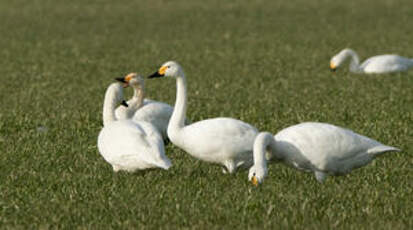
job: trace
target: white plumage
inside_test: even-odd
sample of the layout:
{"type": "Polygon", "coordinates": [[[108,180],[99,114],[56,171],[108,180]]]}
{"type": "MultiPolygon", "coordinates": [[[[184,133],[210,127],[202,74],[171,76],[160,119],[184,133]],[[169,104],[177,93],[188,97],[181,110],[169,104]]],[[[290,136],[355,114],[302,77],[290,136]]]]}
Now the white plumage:
{"type": "Polygon", "coordinates": [[[135,73],[131,73],[124,78],[118,78],[118,80],[123,82],[132,87],[134,91],[134,95],[131,99],[127,101],[128,107],[120,106],[115,110],[116,118],[121,119],[128,119],[132,118],[132,120],[137,122],[141,121],[145,121],[150,123],[155,126],[162,136],[164,140],[167,139],[167,129],[169,122],[171,116],[173,111],[173,107],[168,104],[148,99],[144,99],[145,92],[144,89],[144,82],[143,78],[135,73]]]}
{"type": "Polygon", "coordinates": [[[413,59],[403,57],[396,55],[390,54],[374,56],[364,61],[360,66],[359,62],[359,58],[355,51],[348,49],[344,49],[330,60],[330,68],[334,71],[343,63],[349,58],[351,58],[350,63],[350,71],[356,73],[378,74],[383,73],[390,73],[406,71],[413,66],[413,59]]]}
{"type": "Polygon", "coordinates": [[[157,167],[167,169],[171,166],[171,162],[165,154],[163,139],[157,130],[152,124],[143,121],[135,122],[129,119],[120,120],[116,120],[115,115],[115,108],[118,102],[123,99],[123,89],[120,83],[113,83],[108,88],[105,95],[103,114],[104,126],[100,132],[98,138],[98,149],[105,160],[112,165],[114,171],[124,170],[131,172],[144,169],[157,167]]]}
{"type": "Polygon", "coordinates": [[[236,168],[240,166],[249,167],[252,163],[252,152],[254,139],[258,132],[256,128],[242,121],[230,118],[218,118],[203,120],[189,125],[185,125],[186,102],[187,98],[186,81],[184,73],[181,67],[176,62],[170,61],[162,65],[159,70],[148,78],[163,77],[175,77],[177,82],[177,95],[173,113],[167,130],[168,136],[172,143],[186,151],[192,156],[201,160],[213,163],[224,165],[227,172],[231,173],[235,172],[236,168]]]}
{"type": "Polygon", "coordinates": [[[274,136],[267,132],[260,133],[256,138],[254,144],[254,165],[250,168],[249,175],[249,179],[255,184],[261,183],[267,174],[267,161],[272,160],[282,161],[298,169],[306,171],[313,172],[319,182],[323,182],[328,175],[344,175],[355,169],[368,164],[377,156],[383,153],[391,151],[401,151],[394,147],[384,145],[379,142],[346,129],[326,123],[306,122],[283,129],[274,136]]]}

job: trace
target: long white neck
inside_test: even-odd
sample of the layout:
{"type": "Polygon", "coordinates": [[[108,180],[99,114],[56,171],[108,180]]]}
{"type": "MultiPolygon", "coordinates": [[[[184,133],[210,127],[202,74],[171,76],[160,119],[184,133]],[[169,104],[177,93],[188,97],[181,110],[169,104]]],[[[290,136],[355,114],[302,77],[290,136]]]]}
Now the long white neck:
{"type": "Polygon", "coordinates": [[[179,76],[176,77],[176,89],[177,87],[176,95],[176,99],[173,112],[168,126],[168,130],[167,130],[169,138],[181,130],[185,125],[184,120],[185,122],[186,107],[187,97],[186,80],[185,75],[182,71],[179,76]]]}
{"type": "Polygon", "coordinates": [[[266,169],[267,168],[267,164],[266,153],[268,148],[272,148],[275,144],[275,142],[274,138],[271,133],[267,132],[260,132],[256,137],[254,142],[253,151],[254,163],[254,167],[262,169],[266,169]]]}
{"type": "Polygon", "coordinates": [[[110,123],[114,121],[116,121],[115,110],[116,106],[118,102],[119,95],[117,94],[121,94],[123,92],[122,90],[122,86],[118,83],[112,83],[107,89],[105,95],[103,107],[103,122],[104,126],[106,126],[110,123]]]}
{"type": "Polygon", "coordinates": [[[346,50],[346,56],[349,57],[347,56],[351,57],[350,64],[350,71],[353,72],[358,73],[362,71],[360,67],[359,60],[359,58],[356,52],[350,49],[346,50]]]}
{"type": "Polygon", "coordinates": [[[143,84],[141,85],[133,85],[134,93],[131,103],[128,104],[128,110],[134,111],[133,112],[133,113],[137,111],[143,104],[145,94],[144,90],[144,86],[143,84]]]}

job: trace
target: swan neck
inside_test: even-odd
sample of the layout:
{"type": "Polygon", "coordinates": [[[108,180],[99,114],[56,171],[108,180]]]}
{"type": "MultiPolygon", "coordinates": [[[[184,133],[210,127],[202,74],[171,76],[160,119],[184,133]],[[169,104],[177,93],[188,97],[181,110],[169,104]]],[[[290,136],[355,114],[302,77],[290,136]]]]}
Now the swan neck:
{"type": "Polygon", "coordinates": [[[135,85],[137,86],[133,86],[134,92],[133,99],[132,103],[128,105],[128,108],[132,109],[134,111],[138,110],[141,106],[142,107],[145,95],[144,86],[142,85],[135,85]]]}
{"type": "Polygon", "coordinates": [[[273,142],[275,142],[274,138],[271,133],[265,132],[264,133],[260,133],[256,138],[254,142],[253,151],[254,163],[255,167],[260,167],[264,169],[268,168],[267,167],[267,163],[266,154],[268,148],[272,148],[275,143],[273,142]]]}
{"type": "Polygon", "coordinates": [[[176,99],[173,112],[170,121],[168,128],[168,133],[178,130],[184,127],[185,116],[186,112],[186,102],[187,98],[186,79],[184,73],[182,73],[177,77],[176,78],[176,99]]]}
{"type": "Polygon", "coordinates": [[[350,63],[350,71],[355,72],[361,72],[361,71],[359,63],[359,58],[356,52],[352,50],[348,50],[348,54],[351,58],[350,63]]]}
{"type": "Polygon", "coordinates": [[[109,87],[106,92],[103,106],[103,122],[104,126],[106,126],[110,123],[114,121],[116,121],[115,111],[117,103],[116,91],[115,91],[114,87],[109,87]]]}

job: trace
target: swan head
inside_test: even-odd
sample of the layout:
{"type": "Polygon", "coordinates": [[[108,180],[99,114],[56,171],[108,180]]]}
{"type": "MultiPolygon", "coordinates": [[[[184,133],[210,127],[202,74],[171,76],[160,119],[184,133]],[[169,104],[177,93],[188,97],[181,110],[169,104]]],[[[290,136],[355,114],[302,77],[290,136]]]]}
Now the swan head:
{"type": "Polygon", "coordinates": [[[165,63],[159,68],[159,70],[147,77],[150,79],[150,78],[167,77],[178,77],[183,76],[183,72],[182,68],[177,62],[173,61],[169,61],[165,63]]]}
{"type": "Polygon", "coordinates": [[[133,87],[142,87],[144,84],[144,80],[142,76],[137,74],[138,73],[130,73],[125,76],[125,77],[118,78],[114,79],[116,80],[123,83],[123,87],[128,87],[129,85],[133,87]]]}
{"type": "Polygon", "coordinates": [[[114,95],[112,100],[114,100],[114,103],[119,103],[124,106],[127,107],[128,107],[128,105],[124,99],[123,89],[122,84],[118,83],[113,83],[108,87],[106,95],[114,95]]]}
{"type": "Polygon", "coordinates": [[[258,165],[254,165],[250,168],[248,177],[250,182],[254,185],[257,186],[263,182],[264,178],[267,174],[268,170],[267,168],[256,166],[258,165]]]}
{"type": "Polygon", "coordinates": [[[353,52],[355,52],[350,49],[346,48],[347,49],[344,49],[337,54],[331,58],[330,63],[330,70],[333,72],[335,72],[337,68],[343,64],[346,60],[349,55],[353,52]]]}

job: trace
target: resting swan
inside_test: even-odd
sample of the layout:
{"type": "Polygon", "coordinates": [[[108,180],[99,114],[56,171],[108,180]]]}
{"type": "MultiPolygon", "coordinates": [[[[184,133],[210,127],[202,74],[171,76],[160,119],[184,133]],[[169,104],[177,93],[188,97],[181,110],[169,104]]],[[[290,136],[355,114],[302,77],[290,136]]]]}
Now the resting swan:
{"type": "Polygon", "coordinates": [[[401,151],[394,147],[384,145],[374,140],[340,127],[325,123],[310,122],[306,122],[285,128],[279,132],[274,136],[267,132],[263,132],[259,133],[254,142],[254,165],[250,168],[248,178],[255,185],[262,183],[264,178],[267,174],[267,160],[274,160],[282,161],[300,170],[308,171],[314,173],[317,180],[321,183],[326,179],[327,175],[343,175],[348,173],[352,170],[366,165],[371,162],[374,158],[383,153],[392,151],[396,152],[401,151]]]}
{"type": "Polygon", "coordinates": [[[216,118],[199,121],[186,126],[184,122],[187,104],[187,97],[186,80],[185,75],[181,67],[176,62],[170,61],[163,64],[158,71],[147,78],[166,77],[172,77],[176,78],[177,86],[177,94],[174,109],[167,131],[168,136],[171,142],[187,152],[192,156],[201,160],[225,166],[224,172],[234,173],[238,166],[249,167],[252,163],[252,152],[254,139],[258,132],[256,128],[242,121],[230,118],[216,118]]]}
{"type": "Polygon", "coordinates": [[[334,71],[344,62],[349,58],[351,58],[350,65],[350,71],[356,73],[378,74],[383,73],[390,73],[406,71],[413,66],[413,59],[406,58],[401,56],[388,54],[384,55],[374,56],[364,61],[360,66],[359,62],[359,58],[355,51],[350,49],[346,48],[336,55],[330,59],[330,70],[334,71]]]}
{"type": "Polygon", "coordinates": [[[115,115],[115,108],[118,102],[123,99],[123,89],[121,83],[112,83],[107,89],[105,96],[103,110],[103,116],[104,126],[100,132],[98,138],[98,148],[100,153],[107,162],[112,165],[114,171],[124,170],[130,172],[150,168],[154,168],[158,167],[167,170],[171,165],[169,158],[165,155],[164,144],[161,136],[153,125],[147,122],[134,122],[130,119],[122,120],[116,120],[115,115]]]}
{"type": "Polygon", "coordinates": [[[120,106],[115,111],[117,119],[128,119],[132,118],[132,120],[137,122],[141,121],[145,121],[150,123],[155,126],[162,136],[165,141],[167,138],[167,129],[169,121],[173,111],[173,107],[165,103],[147,99],[144,99],[144,82],[143,77],[134,73],[129,73],[126,77],[122,78],[117,78],[118,81],[123,82],[125,87],[130,86],[134,89],[134,94],[132,98],[127,101],[128,107],[120,106]]]}

